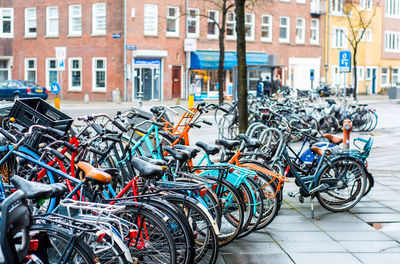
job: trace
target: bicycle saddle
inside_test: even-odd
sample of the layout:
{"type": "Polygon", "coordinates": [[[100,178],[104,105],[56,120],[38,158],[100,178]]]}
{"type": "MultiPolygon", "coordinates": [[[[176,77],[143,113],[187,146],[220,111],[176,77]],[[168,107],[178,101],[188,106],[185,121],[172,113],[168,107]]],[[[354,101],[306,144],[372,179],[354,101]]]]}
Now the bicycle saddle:
{"type": "Polygon", "coordinates": [[[26,194],[26,198],[31,199],[38,199],[42,198],[58,196],[66,192],[68,188],[64,184],[60,183],[48,184],[41,183],[27,180],[19,176],[15,175],[11,178],[12,184],[18,189],[22,191],[26,194]]]}
{"type": "Polygon", "coordinates": [[[190,158],[195,158],[198,152],[200,152],[200,149],[198,147],[182,145],[176,145],[175,144],[174,149],[178,149],[186,151],[190,153],[190,158]]]}
{"type": "Polygon", "coordinates": [[[164,173],[163,167],[149,163],[140,158],[133,157],[131,161],[131,165],[139,172],[139,176],[145,178],[160,178],[164,173]]]}
{"type": "Polygon", "coordinates": [[[235,147],[239,145],[240,145],[240,141],[238,140],[234,140],[218,139],[220,140],[216,140],[216,144],[222,145],[225,149],[230,150],[231,150],[235,147]]]}
{"type": "Polygon", "coordinates": [[[329,134],[324,134],[323,137],[328,139],[328,140],[334,144],[339,144],[343,142],[343,138],[341,138],[341,137],[329,134]]]}
{"type": "MultiPolygon", "coordinates": [[[[324,154],[324,150],[321,148],[314,146],[310,148],[312,152],[313,151],[316,154],[320,156],[322,156],[324,154]]],[[[327,150],[326,155],[330,155],[331,152],[329,151],[331,150],[327,150]]]]}
{"type": "Polygon", "coordinates": [[[239,134],[239,138],[241,138],[245,143],[246,147],[252,148],[255,149],[260,147],[261,145],[262,144],[258,141],[259,140],[253,139],[244,134],[239,134]]]}
{"type": "Polygon", "coordinates": [[[100,170],[94,167],[86,162],[80,161],[77,165],[85,174],[85,179],[92,181],[99,184],[109,184],[112,180],[112,178],[110,174],[106,172],[100,170]]]}
{"type": "Polygon", "coordinates": [[[181,150],[174,149],[168,146],[167,146],[163,148],[165,149],[164,150],[168,152],[172,157],[174,159],[178,161],[183,162],[187,161],[189,158],[189,153],[185,151],[181,150]]]}
{"type": "Polygon", "coordinates": [[[143,156],[140,156],[139,158],[146,162],[147,162],[154,165],[161,166],[167,166],[167,162],[163,160],[154,159],[143,156]]]}
{"type": "Polygon", "coordinates": [[[209,145],[203,142],[200,141],[196,143],[197,146],[203,149],[206,153],[206,154],[210,155],[214,155],[218,153],[220,149],[216,146],[212,145],[209,145]]]}

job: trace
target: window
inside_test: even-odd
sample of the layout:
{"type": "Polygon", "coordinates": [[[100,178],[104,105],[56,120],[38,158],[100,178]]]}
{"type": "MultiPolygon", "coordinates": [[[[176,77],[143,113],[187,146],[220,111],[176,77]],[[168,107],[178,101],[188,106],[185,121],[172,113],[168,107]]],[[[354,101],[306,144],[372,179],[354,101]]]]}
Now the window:
{"type": "Polygon", "coordinates": [[[333,37],[332,39],[333,43],[332,44],[332,48],[341,49],[345,49],[347,46],[347,36],[346,38],[347,33],[347,29],[341,28],[333,28],[332,35],[333,33],[333,37]]]}
{"type": "Polygon", "coordinates": [[[25,80],[30,81],[36,83],[37,77],[36,79],[37,73],[37,71],[36,58],[26,58],[25,61],[25,80]]]}
{"type": "Polygon", "coordinates": [[[158,34],[158,6],[153,4],[145,4],[144,7],[144,35],[147,36],[157,36],[158,34]]]}
{"type": "Polygon", "coordinates": [[[367,80],[371,80],[372,79],[371,75],[372,77],[372,71],[371,67],[367,67],[366,70],[366,74],[365,79],[367,80]]]}
{"type": "Polygon", "coordinates": [[[320,0],[311,0],[310,3],[310,10],[311,14],[319,14],[321,10],[320,9],[320,0]]]}
{"type": "MultiPolygon", "coordinates": [[[[364,41],[371,42],[372,40],[372,33],[371,29],[367,29],[365,33],[363,35],[361,39],[362,42],[366,42],[364,41]]],[[[364,31],[364,29],[360,29],[359,33],[360,35],[361,37],[361,35],[364,31]]]]}
{"type": "Polygon", "coordinates": [[[13,9],[11,8],[0,8],[0,37],[3,38],[13,38],[13,9]]]}
{"type": "Polygon", "coordinates": [[[387,86],[389,83],[389,73],[388,68],[384,67],[382,67],[381,70],[381,86],[387,86]]]}
{"type": "Polygon", "coordinates": [[[50,89],[51,84],[54,82],[58,82],[57,67],[57,60],[53,58],[47,58],[46,61],[46,88],[49,89],[50,89]]]}
{"type": "Polygon", "coordinates": [[[399,78],[399,68],[392,68],[392,85],[396,85],[398,84],[400,79],[399,78]]]}
{"type": "Polygon", "coordinates": [[[94,3],[92,6],[92,34],[95,35],[106,35],[106,3],[94,3]]]}
{"type": "Polygon", "coordinates": [[[288,17],[280,17],[279,34],[279,42],[285,43],[289,43],[290,41],[290,18],[288,17]]]}
{"type": "Polygon", "coordinates": [[[236,18],[235,13],[231,12],[228,12],[227,14],[227,18],[226,31],[227,39],[235,39],[236,37],[236,18]]]}
{"type": "Polygon", "coordinates": [[[207,37],[210,38],[217,38],[218,36],[218,28],[217,23],[219,23],[219,13],[218,11],[210,10],[208,12],[208,18],[207,37]]]}
{"type": "Polygon", "coordinates": [[[385,31],[385,51],[388,52],[400,52],[400,32],[385,31]]]}
{"type": "Polygon", "coordinates": [[[245,34],[246,40],[254,40],[255,21],[255,17],[254,14],[245,14],[245,34]]]}
{"type": "Polygon", "coordinates": [[[310,43],[313,44],[319,44],[319,20],[317,19],[311,19],[310,30],[310,43]]]}
{"type": "Polygon", "coordinates": [[[372,10],[372,0],[366,0],[366,6],[367,10],[372,10]]]}
{"type": "Polygon", "coordinates": [[[75,91],[80,92],[82,89],[82,59],[80,58],[69,58],[69,65],[68,63],[69,69],[68,75],[69,85],[68,90],[71,91],[75,91]]]}
{"type": "Polygon", "coordinates": [[[400,1],[398,0],[386,0],[385,11],[385,15],[389,17],[393,17],[400,18],[400,1]]]}
{"type": "Polygon", "coordinates": [[[363,81],[364,79],[364,66],[357,66],[357,80],[359,81],[363,81]]]}
{"type": "Polygon", "coordinates": [[[106,91],[106,58],[93,58],[93,71],[92,75],[93,83],[93,91],[97,91],[104,92],[106,91]]]}
{"type": "Polygon", "coordinates": [[[168,36],[175,37],[179,37],[179,8],[177,7],[167,7],[167,28],[166,35],[168,36]]]}
{"type": "Polygon", "coordinates": [[[305,43],[305,19],[303,18],[297,18],[296,21],[296,43],[301,43],[299,44],[305,43]]]}
{"type": "Polygon", "coordinates": [[[25,8],[25,37],[36,37],[37,33],[37,23],[36,12],[36,8],[32,7],[34,8],[25,8]]]}
{"type": "Polygon", "coordinates": [[[59,20],[58,7],[56,6],[50,6],[46,8],[46,36],[58,36],[59,34],[59,20]]]}
{"type": "Polygon", "coordinates": [[[2,59],[1,61],[0,59],[0,80],[6,80],[11,79],[11,75],[10,60],[6,59],[2,59]]]}
{"type": "Polygon", "coordinates": [[[81,5],[70,5],[69,8],[69,35],[76,36],[80,36],[82,33],[82,9],[81,5]]]}
{"type": "Polygon", "coordinates": [[[343,12],[343,0],[330,0],[331,5],[331,9],[332,15],[341,15],[345,14],[343,12]]]}
{"type": "Polygon", "coordinates": [[[366,0],[360,0],[360,10],[365,10],[366,6],[366,0]]]}
{"type": "Polygon", "coordinates": [[[296,3],[301,4],[306,4],[306,0],[296,0],[296,3]]]}
{"type": "Polygon", "coordinates": [[[187,29],[188,31],[188,37],[191,37],[198,38],[200,33],[199,22],[200,18],[199,13],[199,9],[189,8],[191,9],[188,9],[187,23],[188,23],[187,29]]]}
{"type": "Polygon", "coordinates": [[[261,41],[270,42],[272,41],[272,16],[270,15],[264,15],[262,16],[261,31],[261,41]]]}

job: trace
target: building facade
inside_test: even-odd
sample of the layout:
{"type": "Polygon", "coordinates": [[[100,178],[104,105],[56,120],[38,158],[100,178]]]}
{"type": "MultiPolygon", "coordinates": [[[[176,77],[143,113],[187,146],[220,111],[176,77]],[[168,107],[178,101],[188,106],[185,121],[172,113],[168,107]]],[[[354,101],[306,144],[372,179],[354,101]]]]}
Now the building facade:
{"type": "Polygon", "coordinates": [[[14,27],[14,11],[12,3],[12,0],[0,0],[0,80],[5,79],[12,79],[13,55],[13,49],[14,27]]]}

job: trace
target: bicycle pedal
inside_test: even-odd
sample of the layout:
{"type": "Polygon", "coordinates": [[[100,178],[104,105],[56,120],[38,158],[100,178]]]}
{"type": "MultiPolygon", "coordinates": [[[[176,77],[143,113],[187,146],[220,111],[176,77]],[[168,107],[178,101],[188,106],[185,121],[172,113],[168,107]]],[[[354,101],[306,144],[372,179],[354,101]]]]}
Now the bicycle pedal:
{"type": "Polygon", "coordinates": [[[320,185],[309,191],[309,194],[313,194],[318,191],[323,191],[327,189],[328,189],[329,185],[328,185],[324,183],[320,185]]]}
{"type": "Polygon", "coordinates": [[[287,193],[289,197],[293,198],[300,193],[298,192],[289,192],[287,193]]]}

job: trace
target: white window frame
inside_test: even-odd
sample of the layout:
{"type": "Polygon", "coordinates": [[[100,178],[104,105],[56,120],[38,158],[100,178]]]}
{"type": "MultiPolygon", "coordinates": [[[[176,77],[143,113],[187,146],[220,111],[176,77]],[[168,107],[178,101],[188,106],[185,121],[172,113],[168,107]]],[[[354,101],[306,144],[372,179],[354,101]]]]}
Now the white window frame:
{"type": "Polygon", "coordinates": [[[246,32],[246,27],[250,27],[250,34],[252,35],[245,37],[246,41],[254,41],[255,39],[255,15],[251,13],[246,13],[245,16],[245,30],[246,32]],[[246,18],[249,18],[247,17],[251,17],[251,21],[247,21],[246,23],[246,18]]]}
{"type": "Polygon", "coordinates": [[[296,19],[296,38],[295,40],[296,44],[305,44],[305,25],[306,21],[305,18],[297,17],[296,19]],[[297,33],[298,30],[301,30],[301,39],[298,38],[297,33]],[[302,21],[302,25],[300,27],[297,23],[299,22],[298,21],[302,21]]]}
{"type": "Polygon", "coordinates": [[[83,80],[82,75],[83,77],[82,70],[82,58],[80,57],[70,57],[72,58],[68,58],[68,91],[73,92],[81,92],[82,90],[82,84],[83,80]],[[80,85],[79,87],[75,86],[74,88],[72,85],[72,71],[77,71],[79,70],[81,74],[80,75],[81,80],[80,81],[80,85]],[[72,66],[73,65],[72,62],[74,60],[79,60],[80,68],[78,69],[73,69],[72,66]]]}
{"type": "Polygon", "coordinates": [[[385,42],[384,51],[387,52],[396,53],[400,53],[400,32],[390,31],[385,31],[385,42]]]}
{"type": "Polygon", "coordinates": [[[286,16],[280,16],[279,21],[279,42],[282,43],[290,43],[290,17],[286,16]],[[280,31],[281,27],[286,28],[287,35],[286,38],[281,38],[280,35],[280,31]],[[282,18],[286,18],[287,22],[287,25],[283,26],[282,27],[281,20],[282,18]]]}
{"type": "Polygon", "coordinates": [[[95,92],[106,92],[107,90],[107,58],[103,57],[93,57],[92,60],[92,91],[95,92]],[[96,85],[96,72],[98,71],[104,71],[105,73],[105,87],[103,88],[97,88],[96,85]],[[104,62],[104,69],[97,69],[96,66],[96,62],[99,60],[103,60],[104,62]]]}
{"type": "Polygon", "coordinates": [[[12,80],[12,57],[0,57],[0,60],[2,60],[6,61],[7,65],[8,66],[4,68],[0,68],[1,71],[7,71],[7,80],[12,80]]]}
{"type": "Polygon", "coordinates": [[[58,37],[59,35],[59,10],[58,6],[47,6],[46,9],[46,37],[58,37]],[[54,32],[50,32],[50,23],[55,23],[57,24],[56,31],[54,32]],[[51,9],[56,9],[57,16],[51,17],[50,12],[51,9]]]}
{"type": "Polygon", "coordinates": [[[365,10],[366,8],[366,1],[368,0],[360,0],[360,10],[365,10]]]}
{"type": "Polygon", "coordinates": [[[310,44],[317,45],[319,45],[320,41],[319,43],[319,19],[314,19],[314,18],[310,20],[310,44]],[[316,35],[316,40],[313,40],[312,37],[312,32],[315,31],[316,35]],[[316,21],[316,25],[314,28],[313,25],[313,21],[316,21]]]}
{"type": "Polygon", "coordinates": [[[262,15],[261,26],[261,32],[263,32],[263,27],[267,27],[268,29],[269,36],[267,37],[262,37],[262,33],[261,36],[261,41],[264,42],[272,42],[272,39],[273,19],[272,15],[262,15]],[[268,22],[270,23],[264,23],[264,17],[268,17],[268,22]]]}
{"type": "Polygon", "coordinates": [[[299,4],[307,4],[307,0],[296,0],[296,3],[299,4]]]}
{"type": "Polygon", "coordinates": [[[67,33],[71,36],[81,36],[82,34],[82,6],[81,4],[77,4],[75,5],[69,5],[69,33],[67,33]],[[74,32],[73,27],[73,20],[75,19],[79,19],[80,23],[80,29],[79,31],[75,30],[74,32]],[[78,15],[74,15],[73,13],[73,9],[79,7],[79,13],[78,15]]]}
{"type": "Polygon", "coordinates": [[[328,0],[330,1],[331,15],[342,16],[344,16],[343,7],[343,0],[328,0]]]}
{"type": "Polygon", "coordinates": [[[187,23],[187,31],[189,31],[189,22],[196,22],[195,31],[195,33],[191,33],[187,32],[187,36],[190,38],[199,38],[200,36],[200,10],[197,8],[188,8],[187,23]],[[196,12],[194,16],[190,15],[191,10],[192,11],[196,12]]]}
{"type": "Polygon", "coordinates": [[[389,86],[390,83],[389,80],[390,82],[389,77],[389,67],[381,67],[381,83],[380,81],[381,87],[385,87],[389,86]],[[382,82],[384,74],[386,77],[386,82],[384,83],[382,82]],[[386,73],[383,73],[383,69],[386,69],[386,73]]]}
{"type": "Polygon", "coordinates": [[[12,8],[0,8],[0,38],[13,38],[14,36],[14,9],[12,8]],[[3,30],[3,25],[4,21],[10,21],[10,32],[4,33],[3,30]],[[3,14],[5,11],[9,11],[10,13],[10,18],[8,19],[4,19],[3,14]]]}
{"type": "Polygon", "coordinates": [[[311,13],[318,14],[321,12],[320,4],[320,0],[310,0],[310,9],[311,13]]]}
{"type": "Polygon", "coordinates": [[[158,5],[156,4],[144,4],[144,36],[158,36],[158,5]]]}
{"type": "Polygon", "coordinates": [[[219,11],[215,10],[208,10],[207,28],[207,38],[210,39],[218,39],[219,35],[219,29],[217,25],[218,22],[219,24],[219,11]],[[208,29],[210,23],[214,24],[214,28],[215,34],[209,34],[208,29]],[[209,18],[212,16],[209,14],[212,12],[215,14],[214,19],[214,20],[209,18]]]}
{"type": "Polygon", "coordinates": [[[166,17],[167,21],[166,26],[166,36],[169,37],[179,37],[179,7],[173,6],[167,6],[167,12],[166,17]],[[172,20],[171,22],[175,23],[175,32],[168,32],[168,20],[172,20]],[[174,9],[175,11],[175,16],[169,16],[169,11],[170,9],[174,9]]]}
{"type": "Polygon", "coordinates": [[[236,30],[236,14],[234,12],[228,11],[227,14],[226,24],[226,28],[228,29],[228,25],[232,25],[233,27],[233,31],[234,35],[228,35],[226,32],[226,39],[229,40],[236,40],[236,35],[237,37],[236,30]],[[229,14],[232,14],[233,20],[229,20],[228,22],[229,16],[229,14]]]}
{"type": "Polygon", "coordinates": [[[290,3],[292,1],[290,0],[278,0],[281,2],[285,2],[290,3]]]}
{"type": "Polygon", "coordinates": [[[25,26],[25,37],[35,38],[37,35],[37,11],[36,7],[28,7],[30,8],[25,8],[25,18],[24,22],[25,26]],[[28,20],[30,21],[34,21],[36,25],[36,32],[29,32],[28,24],[28,20]],[[30,10],[34,10],[35,12],[35,16],[31,18],[28,18],[28,11],[30,10]]]}
{"type": "Polygon", "coordinates": [[[28,80],[28,71],[33,71],[31,70],[35,71],[35,81],[33,82],[37,83],[37,58],[25,58],[24,63],[24,79],[27,80],[28,80]],[[29,61],[32,60],[34,61],[34,68],[28,68],[28,61],[29,61]]]}
{"type": "Polygon", "coordinates": [[[386,0],[385,5],[385,16],[387,17],[396,18],[400,19],[400,4],[398,0],[386,0]]]}
{"type": "Polygon", "coordinates": [[[333,34],[332,41],[332,48],[337,49],[346,49],[347,47],[347,29],[345,28],[337,27],[333,27],[332,34],[333,34]],[[336,32],[339,31],[343,32],[344,35],[340,38],[342,38],[342,43],[338,43],[337,39],[337,35],[336,32]],[[341,44],[343,45],[340,45],[341,44]]]}
{"type": "Polygon", "coordinates": [[[45,88],[46,86],[47,90],[50,90],[50,86],[51,84],[49,82],[50,76],[49,72],[50,70],[55,71],[57,71],[57,83],[58,81],[58,74],[57,63],[57,59],[55,58],[46,58],[46,83],[45,88]],[[54,60],[55,62],[55,67],[56,65],[55,69],[49,67],[50,65],[50,61],[51,61],[54,60]]]}
{"type": "Polygon", "coordinates": [[[357,80],[360,81],[364,81],[365,75],[364,77],[365,69],[364,71],[364,66],[359,66],[355,67],[357,68],[357,80]]]}
{"type": "Polygon", "coordinates": [[[103,3],[93,3],[92,6],[92,35],[95,36],[102,36],[106,35],[107,29],[107,6],[105,2],[101,2],[103,3]],[[99,23],[98,20],[102,18],[104,18],[105,29],[99,29],[97,28],[99,23]],[[99,14],[98,9],[102,7],[104,7],[104,13],[100,13],[99,14]]]}
{"type": "Polygon", "coordinates": [[[366,0],[366,8],[368,11],[372,10],[372,6],[373,4],[372,0],[366,0]]]}
{"type": "MultiPolygon", "coordinates": [[[[361,38],[361,42],[372,42],[372,30],[370,29],[366,29],[366,32],[364,33],[362,38],[361,38]]],[[[361,36],[361,35],[364,30],[365,29],[360,29],[359,33],[360,35],[361,36]]]]}
{"type": "Polygon", "coordinates": [[[400,68],[398,67],[392,67],[391,77],[392,76],[391,80],[392,78],[391,83],[393,85],[398,85],[396,84],[400,82],[400,68]],[[394,81],[396,75],[397,79],[397,82],[394,81]],[[394,73],[394,70],[397,70],[397,73],[394,73]]]}

